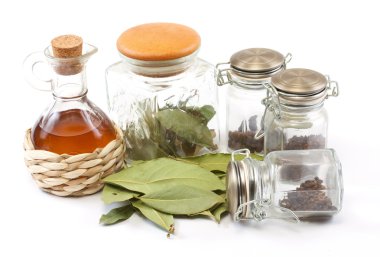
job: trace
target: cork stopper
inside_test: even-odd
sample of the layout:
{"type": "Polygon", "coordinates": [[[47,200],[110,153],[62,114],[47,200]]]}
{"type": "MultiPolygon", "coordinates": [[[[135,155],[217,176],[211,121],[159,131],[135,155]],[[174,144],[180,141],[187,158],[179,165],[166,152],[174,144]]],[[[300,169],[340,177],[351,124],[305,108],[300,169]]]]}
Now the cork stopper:
{"type": "Polygon", "coordinates": [[[68,58],[77,57],[82,55],[82,51],[83,41],[81,37],[74,35],[63,35],[55,38],[51,41],[51,43],[53,51],[53,55],[58,58],[68,58]]]}
{"type": "Polygon", "coordinates": [[[81,37],[74,35],[63,35],[55,38],[51,41],[51,45],[54,57],[60,58],[64,59],[67,58],[67,60],[57,60],[53,67],[56,72],[61,75],[74,75],[80,73],[83,69],[83,64],[80,59],[74,57],[79,57],[82,55],[83,41],[81,37]]]}

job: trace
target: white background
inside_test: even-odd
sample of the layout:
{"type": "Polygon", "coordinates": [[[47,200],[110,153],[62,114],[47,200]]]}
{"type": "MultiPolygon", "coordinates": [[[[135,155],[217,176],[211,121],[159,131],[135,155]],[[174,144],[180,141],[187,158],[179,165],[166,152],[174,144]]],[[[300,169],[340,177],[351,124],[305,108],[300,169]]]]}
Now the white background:
{"type": "Polygon", "coordinates": [[[0,87],[1,91],[0,162],[0,200],[0,256],[111,256],[117,254],[121,256],[163,255],[190,256],[317,256],[378,256],[378,245],[380,241],[380,195],[379,140],[380,46],[380,9],[378,1],[270,1],[242,0],[224,1],[168,1],[164,0],[148,1],[71,1],[25,1],[14,0],[0,2],[0,87]],[[330,118],[329,146],[336,149],[343,165],[345,192],[342,212],[329,223],[305,223],[298,225],[277,221],[265,221],[259,224],[235,224],[227,216],[220,225],[206,219],[176,220],[176,234],[171,240],[167,240],[164,232],[151,223],[137,216],[117,225],[106,227],[97,224],[100,215],[108,210],[101,201],[99,194],[79,199],[55,197],[41,192],[33,182],[24,165],[22,143],[25,130],[31,126],[52,98],[50,94],[36,91],[30,88],[23,78],[22,63],[25,56],[31,52],[41,50],[47,46],[52,38],[60,34],[73,33],[81,35],[86,41],[99,47],[99,52],[90,62],[88,67],[89,97],[106,111],[104,71],[107,66],[119,60],[115,44],[117,37],[126,29],[139,23],[165,21],[183,23],[196,29],[202,37],[200,56],[214,64],[228,60],[233,52],[250,47],[263,47],[272,48],[284,53],[291,52],[294,57],[289,67],[301,67],[310,68],[329,75],[340,83],[341,95],[337,98],[330,98],[326,103],[330,118]]]}

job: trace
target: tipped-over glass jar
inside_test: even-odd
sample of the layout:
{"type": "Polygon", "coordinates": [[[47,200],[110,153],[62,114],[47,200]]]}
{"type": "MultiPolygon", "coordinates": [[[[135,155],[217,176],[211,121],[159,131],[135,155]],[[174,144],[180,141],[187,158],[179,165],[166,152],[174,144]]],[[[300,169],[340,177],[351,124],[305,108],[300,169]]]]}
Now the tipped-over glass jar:
{"type": "Polygon", "coordinates": [[[250,152],[247,148],[233,152],[227,171],[227,200],[230,213],[235,221],[250,219],[258,221],[269,218],[286,219],[298,221],[302,219],[321,219],[328,218],[338,213],[342,209],[343,186],[341,165],[335,151],[331,149],[297,150],[279,151],[272,152],[266,156],[263,162],[257,161],[249,157],[250,152]],[[235,160],[234,156],[239,153],[247,156],[241,161],[235,160]]]}
{"type": "Polygon", "coordinates": [[[119,37],[117,44],[122,60],[110,66],[106,71],[106,76],[109,108],[112,117],[124,131],[127,146],[128,158],[135,160],[146,160],[166,156],[193,156],[218,150],[219,134],[217,115],[217,96],[213,66],[196,56],[200,46],[200,38],[197,32],[190,28],[182,25],[170,23],[150,23],[130,28],[119,37]]]}
{"type": "Polygon", "coordinates": [[[287,64],[291,59],[291,53],[284,56],[280,53],[271,49],[261,48],[250,48],[238,52],[232,55],[229,63],[221,63],[217,65],[216,78],[218,86],[228,84],[226,102],[226,124],[225,124],[228,149],[229,152],[243,148],[248,148],[251,152],[262,153],[264,146],[264,138],[255,139],[255,135],[262,127],[261,122],[265,107],[260,103],[266,96],[267,92],[264,86],[265,83],[270,83],[271,77],[285,69],[287,64]]]}
{"type": "Polygon", "coordinates": [[[330,96],[338,96],[338,84],[334,81],[330,81],[329,77],[308,69],[295,68],[288,69],[272,77],[271,83],[266,85],[268,92],[268,97],[263,101],[266,106],[264,118],[264,134],[261,130],[256,136],[258,139],[264,135],[264,153],[267,154],[272,151],[285,150],[318,149],[322,149],[327,147],[327,136],[328,120],[327,113],[324,107],[324,101],[330,96]]]}

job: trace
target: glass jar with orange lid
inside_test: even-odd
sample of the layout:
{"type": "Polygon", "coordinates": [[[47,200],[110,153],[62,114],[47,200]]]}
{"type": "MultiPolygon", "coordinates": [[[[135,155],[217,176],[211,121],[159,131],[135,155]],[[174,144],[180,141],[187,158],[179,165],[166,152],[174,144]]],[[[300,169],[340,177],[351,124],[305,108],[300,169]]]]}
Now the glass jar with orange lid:
{"type": "Polygon", "coordinates": [[[216,110],[217,104],[217,96],[216,85],[214,81],[214,67],[207,62],[197,57],[201,40],[199,35],[195,30],[183,25],[171,23],[149,23],[130,28],[121,34],[117,41],[117,47],[121,57],[120,61],[108,67],[106,74],[108,101],[111,116],[123,130],[125,137],[129,159],[136,160],[146,160],[166,156],[174,156],[178,157],[193,156],[216,151],[218,147],[219,139],[218,119],[216,110]]]}

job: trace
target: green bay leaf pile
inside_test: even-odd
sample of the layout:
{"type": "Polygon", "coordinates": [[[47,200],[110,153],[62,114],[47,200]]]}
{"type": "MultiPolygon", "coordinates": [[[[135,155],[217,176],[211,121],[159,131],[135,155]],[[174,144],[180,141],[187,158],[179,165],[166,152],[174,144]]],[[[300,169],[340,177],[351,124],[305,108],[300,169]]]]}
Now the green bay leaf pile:
{"type": "MultiPolygon", "coordinates": [[[[102,194],[102,200],[107,204],[118,202],[124,206],[113,209],[109,212],[101,217],[100,222],[106,225],[113,224],[127,219],[137,212],[168,232],[169,234],[174,232],[174,216],[208,217],[220,223],[222,215],[226,213],[227,207],[225,193],[226,188],[225,183],[226,168],[231,157],[229,154],[208,154],[199,157],[183,158],[173,158],[165,157],[147,161],[141,161],[137,162],[131,167],[125,168],[121,171],[108,177],[104,180],[105,184],[102,194]]],[[[255,158],[259,157],[251,155],[255,158]]]]}

